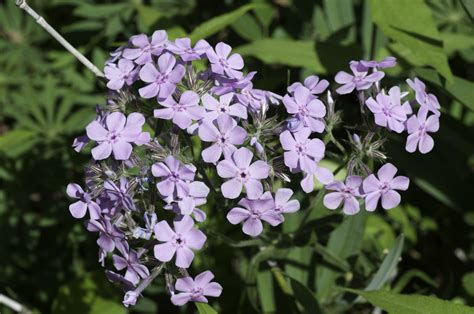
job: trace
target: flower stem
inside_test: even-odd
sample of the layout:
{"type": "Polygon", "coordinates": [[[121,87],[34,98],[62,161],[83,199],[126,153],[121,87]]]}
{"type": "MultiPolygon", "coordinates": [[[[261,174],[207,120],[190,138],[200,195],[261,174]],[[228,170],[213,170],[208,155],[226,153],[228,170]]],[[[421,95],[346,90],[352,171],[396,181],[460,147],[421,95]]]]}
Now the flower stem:
{"type": "Polygon", "coordinates": [[[26,12],[42,27],[65,48],[81,62],[85,66],[90,70],[98,77],[104,77],[104,73],[101,71],[88,59],[74,47],[61,35],[42,17],[27,4],[26,0],[16,0],[16,4],[19,8],[24,10],[26,12]]]}

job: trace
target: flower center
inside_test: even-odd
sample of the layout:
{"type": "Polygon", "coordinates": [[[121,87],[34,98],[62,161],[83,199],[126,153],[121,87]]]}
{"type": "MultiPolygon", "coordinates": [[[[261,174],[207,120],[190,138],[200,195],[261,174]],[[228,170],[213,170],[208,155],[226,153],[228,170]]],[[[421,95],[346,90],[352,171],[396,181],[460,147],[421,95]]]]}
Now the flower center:
{"type": "Polygon", "coordinates": [[[239,174],[239,176],[242,181],[246,181],[247,180],[249,176],[246,170],[241,170],[239,174]]]}
{"type": "Polygon", "coordinates": [[[184,238],[180,235],[182,234],[176,234],[174,241],[175,241],[175,245],[178,247],[180,247],[184,246],[186,242],[184,238]]]}
{"type": "Polygon", "coordinates": [[[380,189],[382,193],[384,193],[388,192],[391,188],[389,183],[388,182],[384,182],[380,185],[379,189],[380,189]]]}
{"type": "Polygon", "coordinates": [[[171,172],[170,177],[171,181],[175,182],[180,180],[180,178],[179,173],[175,172],[171,172]]]}
{"type": "Polygon", "coordinates": [[[300,143],[296,144],[296,152],[300,155],[306,155],[306,146],[302,144],[298,144],[300,143]]]}
{"type": "Polygon", "coordinates": [[[224,67],[228,67],[229,65],[227,60],[225,59],[220,58],[219,61],[220,65],[224,67]]]}
{"type": "Polygon", "coordinates": [[[115,143],[119,140],[120,136],[120,134],[115,131],[109,131],[107,138],[108,142],[111,143],[115,143]]]}

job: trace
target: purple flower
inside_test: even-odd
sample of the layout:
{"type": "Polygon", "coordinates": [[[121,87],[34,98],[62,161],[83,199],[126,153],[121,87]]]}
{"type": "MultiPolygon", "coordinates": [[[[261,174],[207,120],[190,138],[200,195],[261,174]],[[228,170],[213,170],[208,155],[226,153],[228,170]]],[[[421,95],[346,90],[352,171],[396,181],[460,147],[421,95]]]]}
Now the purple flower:
{"type": "Polygon", "coordinates": [[[264,161],[258,160],[251,164],[250,164],[253,156],[252,152],[245,147],[241,147],[234,152],[231,158],[220,161],[217,166],[218,175],[223,178],[232,178],[221,185],[221,190],[224,197],[231,199],[237,198],[241,192],[244,185],[249,198],[254,198],[260,196],[263,192],[263,187],[260,180],[268,177],[270,168],[264,161]]]}
{"type": "Polygon", "coordinates": [[[93,232],[99,232],[99,237],[97,243],[104,251],[108,252],[112,252],[117,244],[122,242],[125,237],[123,233],[116,226],[111,223],[109,219],[105,218],[103,218],[96,220],[91,220],[87,221],[86,227],[88,231],[93,232]]]}
{"type": "Polygon", "coordinates": [[[78,184],[72,183],[67,185],[67,195],[72,198],[79,200],[69,206],[69,210],[71,214],[74,218],[83,218],[85,215],[87,210],[89,211],[89,215],[91,219],[99,219],[101,210],[97,203],[93,201],[89,194],[84,191],[78,184]]]}
{"type": "Polygon", "coordinates": [[[380,126],[385,127],[400,134],[404,129],[404,123],[407,119],[407,115],[405,109],[401,105],[401,97],[400,88],[398,86],[390,88],[388,96],[382,92],[377,95],[375,100],[371,97],[366,100],[366,104],[371,111],[375,117],[375,123],[380,126]]]}
{"type": "Polygon", "coordinates": [[[214,73],[222,75],[226,75],[231,78],[240,78],[242,75],[241,69],[243,68],[244,64],[242,57],[238,54],[234,54],[230,55],[232,48],[228,45],[222,42],[220,42],[216,45],[215,50],[211,47],[205,52],[211,64],[211,68],[214,73]]]}
{"type": "Polygon", "coordinates": [[[322,119],[326,114],[326,109],[324,105],[320,100],[313,97],[310,93],[309,89],[303,86],[298,86],[295,90],[293,98],[289,95],[285,95],[283,99],[283,103],[286,108],[288,113],[293,114],[298,120],[302,121],[305,126],[310,128],[314,132],[322,133],[325,127],[324,123],[322,119]]]}
{"type": "Polygon", "coordinates": [[[114,90],[120,90],[125,83],[130,86],[136,79],[138,71],[136,70],[135,65],[132,61],[125,59],[121,59],[118,61],[118,65],[113,64],[113,63],[106,65],[104,69],[105,77],[109,80],[107,84],[107,88],[114,90]]]}
{"type": "Polygon", "coordinates": [[[110,200],[115,202],[115,207],[128,209],[131,210],[135,210],[136,208],[132,198],[129,194],[130,190],[130,186],[128,181],[125,177],[121,177],[119,181],[119,187],[114,182],[110,180],[106,180],[104,183],[104,188],[108,195],[110,200]]]}
{"type": "Polygon", "coordinates": [[[194,225],[193,219],[188,216],[183,216],[180,221],[174,221],[174,232],[166,221],[160,221],[155,227],[155,236],[157,240],[165,243],[155,245],[154,250],[154,254],[157,259],[163,262],[169,262],[176,253],[176,259],[175,263],[177,267],[185,268],[189,267],[194,257],[194,252],[190,249],[198,250],[202,248],[206,240],[205,234],[201,231],[193,227],[194,225]]]}
{"type": "Polygon", "coordinates": [[[439,131],[439,117],[436,115],[431,115],[427,117],[429,111],[420,108],[417,115],[412,115],[408,120],[406,124],[408,133],[410,134],[407,139],[406,146],[406,150],[411,153],[416,151],[417,147],[422,154],[428,153],[432,150],[434,146],[434,142],[432,137],[427,133],[429,132],[433,133],[439,131]]]}
{"type": "Polygon", "coordinates": [[[362,179],[358,176],[348,176],[345,183],[336,181],[325,186],[327,190],[337,191],[325,194],[323,202],[326,207],[330,209],[335,209],[340,206],[341,202],[344,202],[343,208],[343,212],[348,215],[353,215],[359,212],[359,203],[356,197],[360,197],[359,189],[362,183],[362,179]]]}
{"type": "Polygon", "coordinates": [[[288,188],[280,188],[276,191],[275,196],[275,206],[274,210],[278,213],[292,213],[297,211],[300,209],[300,205],[299,201],[294,199],[290,200],[293,194],[292,190],[288,188]]]}
{"type": "Polygon", "coordinates": [[[363,190],[365,199],[366,209],[368,211],[374,211],[376,208],[380,197],[383,209],[390,209],[398,206],[401,200],[401,195],[394,190],[400,190],[404,191],[408,189],[409,185],[409,179],[404,176],[395,176],[397,169],[393,164],[387,163],[378,170],[378,179],[373,173],[363,180],[363,190]]]}
{"type": "Polygon", "coordinates": [[[147,267],[139,262],[139,254],[135,251],[129,249],[127,242],[124,242],[124,245],[117,246],[118,249],[123,256],[115,255],[112,256],[114,266],[117,270],[121,270],[126,269],[125,277],[124,278],[130,282],[135,285],[139,282],[140,278],[145,279],[150,275],[147,267]]]}
{"type": "Polygon", "coordinates": [[[266,192],[262,195],[261,193],[259,199],[252,199],[244,198],[237,203],[242,207],[235,207],[226,215],[229,222],[235,225],[244,222],[242,229],[244,233],[250,236],[255,237],[260,234],[263,230],[262,220],[273,226],[275,226],[283,222],[283,217],[279,212],[275,211],[275,204],[270,192],[266,192]]]}
{"type": "Polygon", "coordinates": [[[145,123],[145,119],[143,115],[139,113],[132,113],[126,118],[124,114],[120,112],[113,112],[106,117],[105,127],[97,121],[93,121],[86,127],[87,135],[90,139],[96,141],[99,145],[92,149],[92,155],[95,160],[102,160],[108,158],[113,151],[114,158],[117,160],[126,160],[129,158],[132,151],[132,145],[129,143],[134,143],[140,145],[149,141],[150,140],[150,136],[148,132],[142,132],[142,127],[145,123]]]}
{"type": "Polygon", "coordinates": [[[208,111],[205,116],[205,120],[214,120],[218,117],[225,114],[243,119],[247,119],[247,111],[244,105],[239,103],[235,103],[231,104],[234,95],[233,93],[229,93],[219,97],[219,102],[213,96],[206,94],[201,98],[204,106],[208,111]]]}
{"type": "MultiPolygon", "coordinates": [[[[308,77],[304,80],[304,88],[305,87],[309,90],[312,95],[317,95],[322,93],[326,90],[330,83],[326,80],[320,80],[318,76],[313,75],[308,77]]],[[[299,86],[303,86],[300,82],[296,82],[291,85],[287,89],[289,93],[294,93],[299,86]]]]}
{"type": "Polygon", "coordinates": [[[178,202],[173,204],[176,205],[178,209],[178,213],[182,215],[194,215],[195,221],[201,222],[205,220],[206,214],[202,211],[196,207],[206,204],[207,200],[207,196],[210,191],[208,187],[202,182],[198,181],[195,181],[188,184],[188,189],[189,191],[188,195],[177,201],[178,202]]]}
{"type": "Polygon", "coordinates": [[[127,291],[124,296],[124,298],[122,302],[125,307],[132,305],[132,306],[136,304],[137,299],[139,295],[137,292],[133,291],[127,291]]]}
{"type": "Polygon", "coordinates": [[[312,131],[308,128],[302,128],[301,130],[293,134],[287,130],[280,134],[280,142],[284,150],[284,161],[286,166],[295,171],[301,170],[312,173],[316,171],[317,163],[324,157],[325,147],[324,143],[318,139],[308,139],[312,131]]]}
{"type": "Polygon", "coordinates": [[[181,165],[180,161],[175,156],[168,156],[164,161],[164,163],[157,163],[152,166],[152,175],[163,179],[157,184],[158,191],[164,196],[169,196],[175,193],[179,197],[184,197],[188,195],[189,189],[187,182],[194,180],[195,172],[194,166],[190,165],[181,165]]]}
{"type": "Polygon", "coordinates": [[[134,289],[135,285],[130,282],[129,280],[125,279],[122,275],[109,270],[105,270],[105,274],[108,280],[113,283],[117,283],[121,286],[124,291],[129,291],[134,289]]]}
{"type": "Polygon", "coordinates": [[[174,305],[180,306],[185,304],[190,301],[195,302],[201,302],[208,303],[208,299],[204,296],[219,297],[222,292],[222,287],[219,283],[211,282],[214,277],[213,273],[209,271],[206,271],[196,276],[194,280],[190,277],[185,277],[177,279],[175,286],[175,290],[183,292],[179,293],[176,293],[171,296],[171,300],[174,305]]]}
{"type": "Polygon", "coordinates": [[[146,35],[142,34],[134,36],[130,39],[132,45],[139,48],[128,48],[124,49],[123,53],[123,57],[130,60],[134,60],[136,64],[142,65],[152,61],[152,55],[159,56],[162,52],[168,43],[167,36],[166,32],[164,30],[154,31],[150,42],[148,37],[146,35]]]}
{"type": "Polygon", "coordinates": [[[201,58],[206,52],[210,47],[209,43],[204,40],[199,40],[195,45],[193,49],[191,46],[191,42],[190,38],[177,38],[174,43],[170,43],[167,47],[167,51],[168,50],[180,56],[182,60],[186,62],[196,60],[201,58]]]}
{"type": "Polygon", "coordinates": [[[154,109],[154,117],[163,119],[168,120],[172,120],[174,124],[175,124],[182,129],[185,129],[191,125],[193,120],[198,120],[202,118],[205,114],[205,109],[199,105],[199,96],[195,92],[191,91],[185,91],[181,96],[178,104],[173,98],[174,97],[169,97],[165,100],[159,103],[166,108],[162,109],[154,109]]]}
{"type": "Polygon", "coordinates": [[[74,139],[72,147],[73,147],[76,152],[79,152],[89,143],[90,139],[86,136],[88,135],[83,135],[74,139]]]}
{"type": "Polygon", "coordinates": [[[211,92],[215,93],[217,95],[223,95],[231,92],[235,92],[238,90],[243,89],[252,84],[251,81],[257,72],[253,71],[248,73],[248,74],[237,79],[233,78],[229,78],[222,76],[218,76],[215,81],[215,86],[211,88],[211,92]]]}
{"type": "Polygon", "coordinates": [[[382,68],[390,68],[396,66],[397,62],[396,58],[392,56],[387,56],[381,61],[380,62],[372,60],[369,61],[365,60],[361,60],[360,62],[364,67],[371,68],[377,68],[375,69],[382,68]]]}
{"type": "Polygon", "coordinates": [[[314,189],[314,181],[315,179],[323,184],[328,184],[332,182],[334,177],[330,170],[320,166],[317,164],[314,172],[306,172],[304,177],[300,184],[304,192],[309,193],[313,191],[314,189]]]}
{"type": "Polygon", "coordinates": [[[147,99],[152,98],[158,95],[158,100],[164,100],[174,93],[176,86],[184,76],[185,72],[184,66],[180,64],[176,65],[176,59],[171,53],[165,53],[158,58],[158,68],[151,62],[145,64],[140,70],[139,75],[141,80],[150,84],[139,89],[140,96],[147,99]]]}
{"type": "Polygon", "coordinates": [[[260,90],[256,89],[253,89],[253,86],[254,85],[250,84],[240,90],[236,95],[236,97],[241,104],[245,106],[250,110],[256,112],[260,110],[262,106],[265,101],[265,95],[262,94],[260,90]]]}
{"type": "Polygon", "coordinates": [[[406,81],[411,88],[415,91],[415,98],[419,105],[428,110],[432,112],[439,117],[440,114],[440,105],[438,100],[436,96],[430,93],[427,93],[425,84],[420,80],[418,78],[414,78],[414,81],[407,79],[406,81]]]}
{"type": "Polygon", "coordinates": [[[354,89],[359,90],[365,90],[371,87],[373,83],[380,81],[385,75],[384,72],[378,71],[372,73],[368,76],[368,68],[364,66],[359,62],[351,61],[350,63],[350,67],[353,73],[353,75],[343,71],[338,72],[335,77],[335,81],[340,84],[344,84],[335,91],[339,94],[347,94],[353,91],[354,89]]]}
{"type": "Polygon", "coordinates": [[[237,126],[237,122],[228,115],[220,115],[215,122],[205,121],[199,126],[199,137],[206,142],[214,142],[211,146],[202,151],[202,156],[204,161],[210,163],[218,162],[223,152],[226,159],[231,158],[231,155],[236,149],[235,145],[242,145],[247,135],[246,131],[242,127],[237,126]]]}

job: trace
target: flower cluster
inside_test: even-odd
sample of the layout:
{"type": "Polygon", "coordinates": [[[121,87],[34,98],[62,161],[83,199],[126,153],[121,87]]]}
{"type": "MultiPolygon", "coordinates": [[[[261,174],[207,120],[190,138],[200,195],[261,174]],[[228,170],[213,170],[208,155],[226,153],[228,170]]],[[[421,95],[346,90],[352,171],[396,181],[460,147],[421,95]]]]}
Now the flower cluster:
{"type": "Polygon", "coordinates": [[[374,114],[375,122],[362,142],[356,135],[353,144],[355,152],[347,165],[350,174],[344,183],[335,181],[333,173],[322,165],[328,141],[337,144],[332,132],[338,121],[330,91],[324,99],[329,82],[316,76],[307,77],[303,83],[292,83],[283,97],[272,92],[254,88],[252,82],[255,72],[245,73],[243,58],[222,41],[214,47],[202,39],[193,46],[189,38],[169,40],[165,31],[159,30],[150,38],[143,34],[132,37],[127,45],[115,51],[104,67],[109,95],[106,105],[98,108],[97,118],[86,127],[86,135],[77,138],[73,145],[77,152],[91,145],[92,162],[86,167],[85,189],[74,183],[68,185],[67,194],[78,201],[69,206],[73,218],[84,218],[88,212],[87,231],[98,233],[99,261],[103,267],[112,265],[115,269],[105,271],[109,280],[121,284],[125,291],[124,306],[134,305],[144,289],[158,276],[164,273],[172,302],[177,306],[190,302],[208,302],[206,296],[218,297],[223,290],[210,271],[205,271],[194,278],[188,275],[195,254],[205,247],[207,238],[202,224],[214,211],[206,206],[209,196],[218,201],[230,224],[241,225],[244,234],[255,237],[265,231],[264,223],[274,227],[284,222],[284,215],[298,211],[301,207],[288,183],[298,179],[304,192],[311,193],[318,182],[331,192],[324,197],[324,204],[332,210],[343,204],[343,212],[350,215],[359,212],[358,198],[364,198],[367,211],[375,210],[380,199],[383,208],[388,209],[398,205],[401,196],[395,190],[407,190],[409,182],[407,177],[395,176],[397,169],[387,162],[374,176],[363,163],[362,153],[382,127],[395,132],[408,131],[407,150],[413,152],[418,147],[423,154],[433,148],[433,140],[427,133],[438,129],[439,106],[434,95],[426,93],[424,84],[417,79],[407,82],[416,91],[416,100],[420,107],[416,116],[408,100],[401,104],[407,94],[394,87],[387,92],[380,90],[379,81],[385,76],[381,69],[395,65],[394,57],[381,62],[369,61],[351,62],[352,75],[341,71],[335,81],[344,85],[335,90],[342,95],[357,90],[360,100],[374,114]],[[208,65],[203,71],[196,71],[195,61],[208,65]]]}

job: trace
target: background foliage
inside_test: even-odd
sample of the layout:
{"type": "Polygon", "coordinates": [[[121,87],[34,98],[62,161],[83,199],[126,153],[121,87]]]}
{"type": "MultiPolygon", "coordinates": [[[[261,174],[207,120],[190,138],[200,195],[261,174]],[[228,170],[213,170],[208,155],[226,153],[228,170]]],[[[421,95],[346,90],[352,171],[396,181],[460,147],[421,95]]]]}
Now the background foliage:
{"type": "MultiPolygon", "coordinates": [[[[223,296],[211,305],[221,313],[317,313],[369,313],[374,305],[394,313],[427,313],[427,309],[448,313],[470,311],[458,304],[474,305],[474,214],[471,195],[474,188],[474,34],[473,26],[474,2],[469,0],[317,0],[256,0],[252,1],[156,0],[102,1],[80,0],[31,1],[30,5],[39,12],[74,45],[101,67],[108,53],[126,41],[129,36],[142,32],[149,34],[156,29],[166,29],[173,38],[189,35],[194,39],[207,38],[212,45],[225,40],[246,58],[247,69],[257,70],[256,86],[283,94],[288,84],[315,73],[331,81],[335,72],[347,68],[349,61],[395,55],[400,64],[388,72],[387,84],[397,84],[410,75],[422,78],[439,98],[443,108],[440,132],[436,134],[434,151],[426,156],[404,153],[404,138],[395,137],[387,150],[393,162],[413,179],[409,192],[404,195],[404,205],[389,211],[344,218],[324,208],[315,193],[305,198],[299,195],[303,210],[291,216],[273,238],[250,240],[224,221],[224,214],[211,202],[208,229],[215,230],[207,247],[197,257],[193,265],[197,269],[211,268],[224,288],[223,296]],[[431,295],[453,302],[447,303],[433,298],[401,296],[397,293],[431,295]]],[[[83,67],[10,0],[2,0],[0,9],[0,292],[26,305],[37,313],[127,313],[120,303],[120,291],[107,282],[97,263],[95,239],[84,231],[82,225],[69,216],[65,187],[68,182],[80,182],[86,157],[71,150],[72,140],[95,115],[94,106],[104,101],[105,84],[83,67]]],[[[131,313],[191,313],[197,310],[194,304],[180,310],[170,304],[160,280],[148,290],[131,313]]],[[[213,313],[209,307],[199,306],[200,313],[213,313]]],[[[0,305],[1,314],[10,311],[0,305]]]]}

